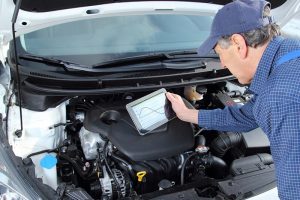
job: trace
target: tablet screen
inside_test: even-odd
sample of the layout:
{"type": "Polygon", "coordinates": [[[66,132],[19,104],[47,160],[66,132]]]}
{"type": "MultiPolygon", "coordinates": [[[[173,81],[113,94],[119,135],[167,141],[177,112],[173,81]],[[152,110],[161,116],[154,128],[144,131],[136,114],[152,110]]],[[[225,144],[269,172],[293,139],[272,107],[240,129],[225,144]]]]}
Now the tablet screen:
{"type": "Polygon", "coordinates": [[[161,89],[134,101],[126,105],[126,107],[137,129],[141,135],[145,135],[145,134],[166,123],[170,120],[174,118],[176,115],[173,110],[171,104],[168,100],[165,95],[166,91],[165,89],[161,89]]]}

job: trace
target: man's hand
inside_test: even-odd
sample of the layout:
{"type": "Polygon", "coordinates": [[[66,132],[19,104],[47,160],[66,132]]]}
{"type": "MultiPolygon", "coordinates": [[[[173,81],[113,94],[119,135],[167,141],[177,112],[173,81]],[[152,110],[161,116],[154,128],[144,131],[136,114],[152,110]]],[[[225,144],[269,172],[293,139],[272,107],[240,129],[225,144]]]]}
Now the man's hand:
{"type": "Polygon", "coordinates": [[[172,107],[178,118],[184,121],[189,122],[196,124],[198,124],[198,110],[194,109],[191,109],[187,108],[182,99],[179,95],[173,93],[167,92],[166,95],[169,101],[171,102],[172,106],[172,107]]]}

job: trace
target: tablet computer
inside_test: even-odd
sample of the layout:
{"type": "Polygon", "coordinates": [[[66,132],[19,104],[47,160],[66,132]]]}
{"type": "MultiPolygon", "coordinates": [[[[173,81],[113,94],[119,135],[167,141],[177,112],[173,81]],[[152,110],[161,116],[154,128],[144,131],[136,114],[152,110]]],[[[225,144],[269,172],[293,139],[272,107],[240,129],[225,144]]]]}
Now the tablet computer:
{"type": "Polygon", "coordinates": [[[150,132],[162,125],[175,118],[176,116],[175,112],[173,111],[172,106],[166,96],[166,90],[163,88],[156,91],[134,101],[126,105],[126,108],[140,135],[145,135],[150,132]]]}

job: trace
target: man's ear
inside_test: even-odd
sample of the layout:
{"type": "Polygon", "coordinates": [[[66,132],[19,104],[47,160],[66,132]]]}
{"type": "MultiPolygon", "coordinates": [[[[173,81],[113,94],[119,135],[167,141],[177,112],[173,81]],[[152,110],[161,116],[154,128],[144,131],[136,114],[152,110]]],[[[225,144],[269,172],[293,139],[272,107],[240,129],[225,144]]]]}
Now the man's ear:
{"type": "Polygon", "coordinates": [[[239,34],[234,34],[231,36],[231,40],[232,44],[235,48],[235,49],[243,60],[244,59],[247,57],[248,50],[248,47],[245,40],[243,36],[239,34]]]}

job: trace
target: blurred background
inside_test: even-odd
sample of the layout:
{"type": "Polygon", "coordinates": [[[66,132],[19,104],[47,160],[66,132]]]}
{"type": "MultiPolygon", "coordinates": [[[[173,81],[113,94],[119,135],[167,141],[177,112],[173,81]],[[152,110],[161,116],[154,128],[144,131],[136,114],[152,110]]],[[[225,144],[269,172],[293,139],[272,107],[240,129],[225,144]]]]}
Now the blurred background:
{"type": "Polygon", "coordinates": [[[285,26],[281,27],[283,29],[281,29],[284,36],[300,39],[300,12],[298,12],[285,26]]]}

